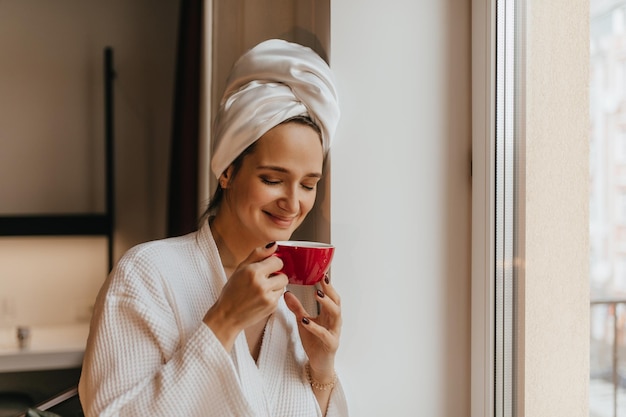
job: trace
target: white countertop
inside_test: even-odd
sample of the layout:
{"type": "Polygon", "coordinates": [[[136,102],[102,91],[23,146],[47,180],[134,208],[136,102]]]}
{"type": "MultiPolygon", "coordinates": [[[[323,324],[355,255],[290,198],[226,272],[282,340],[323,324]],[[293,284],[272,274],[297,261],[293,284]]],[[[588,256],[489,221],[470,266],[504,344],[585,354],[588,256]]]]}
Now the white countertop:
{"type": "Polygon", "coordinates": [[[0,372],[13,372],[75,368],[81,366],[89,329],[89,324],[76,324],[45,326],[30,326],[30,339],[27,347],[21,349],[18,344],[16,327],[6,327],[0,328],[0,372]]]}

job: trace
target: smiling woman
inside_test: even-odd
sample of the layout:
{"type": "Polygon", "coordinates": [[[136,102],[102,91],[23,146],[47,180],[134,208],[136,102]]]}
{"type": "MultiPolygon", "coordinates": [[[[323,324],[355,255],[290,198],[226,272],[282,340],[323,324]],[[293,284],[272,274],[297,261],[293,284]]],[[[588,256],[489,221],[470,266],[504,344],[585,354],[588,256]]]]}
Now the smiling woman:
{"type": "Polygon", "coordinates": [[[340,115],[332,75],[326,62],[309,48],[277,39],[265,41],[250,50],[235,64],[217,115],[211,165],[220,186],[199,231],[180,237],[145,243],[130,250],[120,261],[105,284],[97,300],[80,383],[80,397],[87,416],[129,415],[250,416],[347,416],[346,400],[335,370],[335,358],[339,343],[342,322],[339,296],[327,276],[316,293],[320,314],[311,316],[296,297],[285,289],[288,283],[281,258],[274,256],[278,240],[288,240],[312,209],[327,152],[340,115]]]}

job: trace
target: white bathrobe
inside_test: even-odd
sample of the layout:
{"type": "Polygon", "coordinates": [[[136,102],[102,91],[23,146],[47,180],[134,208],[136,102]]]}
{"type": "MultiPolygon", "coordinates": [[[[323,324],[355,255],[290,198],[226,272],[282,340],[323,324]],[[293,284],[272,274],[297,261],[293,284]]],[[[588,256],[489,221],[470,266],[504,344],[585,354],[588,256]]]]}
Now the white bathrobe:
{"type": "MultiPolygon", "coordinates": [[[[245,416],[274,417],[321,416],[321,411],[303,369],[307,359],[299,337],[294,315],[290,312],[281,298],[277,309],[267,323],[257,364],[252,358],[243,331],[237,338],[232,352],[228,353],[202,319],[220,293],[226,278],[208,223],[197,232],[180,237],[146,243],[133,248],[122,258],[101,290],[96,303],[79,386],[80,399],[86,416],[165,416],[172,417],[245,416]]],[[[333,390],[326,416],[347,417],[347,404],[339,382],[333,390]]]]}

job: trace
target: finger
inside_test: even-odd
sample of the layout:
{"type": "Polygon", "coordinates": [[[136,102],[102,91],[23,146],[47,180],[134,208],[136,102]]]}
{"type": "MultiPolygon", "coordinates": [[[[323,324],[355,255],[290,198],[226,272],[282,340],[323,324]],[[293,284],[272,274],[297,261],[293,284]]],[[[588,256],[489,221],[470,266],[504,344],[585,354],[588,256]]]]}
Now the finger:
{"type": "Polygon", "coordinates": [[[339,317],[341,314],[341,309],[339,305],[327,294],[322,290],[316,290],[316,301],[320,304],[321,308],[321,312],[328,314],[334,317],[339,317]]]}
{"type": "Polygon", "coordinates": [[[268,277],[275,275],[278,275],[279,271],[283,268],[283,263],[282,259],[281,259],[276,256],[270,256],[258,262],[257,261],[256,266],[260,272],[268,277]]]}
{"type": "Polygon", "coordinates": [[[331,299],[337,306],[341,306],[341,298],[338,293],[334,287],[331,283],[329,274],[327,273],[324,279],[320,280],[321,289],[325,295],[331,299]]]}
{"type": "Polygon", "coordinates": [[[285,274],[281,273],[273,273],[268,277],[269,289],[273,291],[277,291],[283,294],[284,290],[288,283],[288,278],[285,274]]]}
{"type": "Polygon", "coordinates": [[[240,267],[262,261],[263,260],[269,257],[276,251],[277,247],[276,242],[271,242],[264,246],[258,247],[251,252],[248,256],[239,266],[240,267]]]}
{"type": "Polygon", "coordinates": [[[339,307],[331,300],[322,295],[325,294],[318,290],[317,299],[322,305],[322,312],[325,317],[318,316],[316,319],[311,318],[299,299],[288,290],[285,294],[285,302],[290,310],[295,314],[299,325],[307,327],[312,324],[314,324],[313,328],[319,328],[320,330],[314,334],[318,335],[321,330],[322,329],[336,333],[339,333],[341,326],[341,312],[339,307]],[[328,330],[325,326],[328,326],[328,330]]]}
{"type": "MultiPolygon", "coordinates": [[[[256,276],[264,278],[268,278],[274,275],[283,268],[283,261],[276,256],[272,256],[276,249],[275,243],[273,246],[259,247],[252,251],[250,255],[238,266],[238,269],[244,269],[249,268],[254,274],[256,276]]],[[[283,284],[284,287],[287,284],[283,284]]]]}
{"type": "Polygon", "coordinates": [[[303,317],[307,317],[308,315],[307,311],[305,310],[300,301],[294,294],[289,291],[285,291],[284,298],[287,306],[295,315],[299,322],[303,317]]]}
{"type": "Polygon", "coordinates": [[[338,338],[340,327],[329,329],[319,324],[312,319],[306,318],[308,317],[304,317],[298,321],[298,326],[306,331],[310,333],[321,341],[328,351],[336,351],[339,345],[338,338]]]}

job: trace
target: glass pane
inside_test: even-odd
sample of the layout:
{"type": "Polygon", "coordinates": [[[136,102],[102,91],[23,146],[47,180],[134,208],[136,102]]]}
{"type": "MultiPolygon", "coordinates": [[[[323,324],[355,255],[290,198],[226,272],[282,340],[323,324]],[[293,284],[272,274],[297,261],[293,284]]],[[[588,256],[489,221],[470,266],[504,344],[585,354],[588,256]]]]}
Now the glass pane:
{"type": "Polygon", "coordinates": [[[613,407],[614,389],[612,381],[612,349],[613,325],[612,306],[610,310],[606,305],[592,306],[591,313],[591,342],[590,349],[591,359],[590,366],[591,370],[590,381],[590,416],[613,416],[613,407]]]}
{"type": "Polygon", "coordinates": [[[590,141],[590,286],[591,290],[590,379],[590,417],[626,416],[626,82],[626,0],[590,0],[590,118],[591,122],[590,141]]]}

